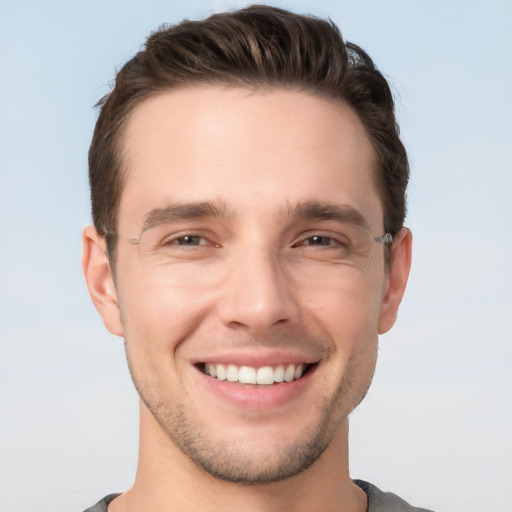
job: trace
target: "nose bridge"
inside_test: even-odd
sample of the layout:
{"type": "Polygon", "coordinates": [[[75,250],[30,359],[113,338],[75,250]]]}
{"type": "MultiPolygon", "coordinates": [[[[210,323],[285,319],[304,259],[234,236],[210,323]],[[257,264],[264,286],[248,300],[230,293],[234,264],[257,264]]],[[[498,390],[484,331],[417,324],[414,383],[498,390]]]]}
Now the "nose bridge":
{"type": "Polygon", "coordinates": [[[249,330],[258,330],[267,329],[276,324],[293,321],[298,312],[291,284],[287,278],[280,258],[276,251],[262,245],[253,245],[239,251],[230,258],[230,271],[222,285],[221,296],[219,307],[221,318],[224,324],[232,326],[243,326],[249,330]]]}

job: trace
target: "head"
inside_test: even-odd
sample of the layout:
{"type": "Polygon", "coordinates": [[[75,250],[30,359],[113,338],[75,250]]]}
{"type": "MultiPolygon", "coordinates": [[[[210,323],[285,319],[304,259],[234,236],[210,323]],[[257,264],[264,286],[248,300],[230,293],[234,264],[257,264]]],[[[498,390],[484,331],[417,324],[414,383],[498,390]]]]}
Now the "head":
{"type": "MultiPolygon", "coordinates": [[[[395,236],[403,226],[406,209],[405,196],[409,173],[406,151],[400,140],[394,113],[394,104],[389,85],[367,54],[356,45],[344,42],[338,28],[331,22],[308,16],[302,16],[269,6],[253,6],[236,12],[216,14],[203,21],[184,21],[177,26],[164,27],[149,37],[143,50],[133,57],[118,73],[113,91],[100,101],[101,110],[89,152],[89,170],[93,222],[99,234],[106,237],[107,247],[113,264],[116,244],[118,209],[127,174],[124,168],[121,147],[124,129],[132,112],[146,100],[165,91],[203,84],[216,84],[253,89],[285,88],[344,103],[353,109],[366,129],[375,150],[377,161],[374,178],[383,206],[385,231],[395,236]]],[[[391,254],[387,251],[387,264],[391,254]]]]}
{"type": "Polygon", "coordinates": [[[399,139],[389,87],[368,56],[356,46],[344,43],[334,24],[268,7],[253,7],[232,13],[215,15],[202,22],[186,22],[153,34],[142,51],[119,72],[113,92],[104,100],[89,154],[94,226],[84,232],[84,269],[91,295],[109,331],[124,337],[131,374],[142,400],[141,436],[164,443],[157,448],[183,457],[216,478],[248,484],[278,481],[305,471],[340,439],[347,417],[364,396],[372,378],[377,354],[377,335],[392,327],[407,279],[410,262],[410,233],[402,229],[408,168],[405,151],[399,139]],[[395,236],[386,265],[385,232],[395,236]]]}

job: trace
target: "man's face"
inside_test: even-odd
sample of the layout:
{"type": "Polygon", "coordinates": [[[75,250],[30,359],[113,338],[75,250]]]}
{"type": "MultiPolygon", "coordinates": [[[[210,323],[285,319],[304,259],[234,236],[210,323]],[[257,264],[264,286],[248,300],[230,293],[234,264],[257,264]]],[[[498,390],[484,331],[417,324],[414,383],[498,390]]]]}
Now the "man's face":
{"type": "Polygon", "coordinates": [[[283,90],[262,91],[206,86],[166,92],[143,103],[132,113],[123,140],[124,167],[127,177],[120,204],[116,264],[116,293],[121,319],[118,327],[110,329],[124,335],[130,371],[141,398],[170,440],[199,466],[215,476],[232,481],[257,482],[278,480],[302,471],[323,453],[369,386],[375,367],[379,326],[388,286],[382,245],[372,239],[383,234],[383,212],[374,181],[375,153],[361,122],[349,107],[303,93],[283,90]],[[351,259],[346,256],[345,231],[371,234],[361,255],[351,259]]]}

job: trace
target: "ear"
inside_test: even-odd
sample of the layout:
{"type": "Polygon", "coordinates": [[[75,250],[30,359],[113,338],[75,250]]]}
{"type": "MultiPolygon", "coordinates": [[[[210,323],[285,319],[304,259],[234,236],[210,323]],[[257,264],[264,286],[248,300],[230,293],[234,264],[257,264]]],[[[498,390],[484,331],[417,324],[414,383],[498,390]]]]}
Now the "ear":
{"type": "Polygon", "coordinates": [[[383,290],[383,297],[380,311],[378,327],[378,334],[382,334],[390,330],[396,320],[399,306],[405,291],[411,265],[412,249],[412,234],[409,229],[403,228],[396,236],[392,247],[391,264],[386,284],[383,290]]]}
{"type": "Polygon", "coordinates": [[[95,306],[102,318],[105,326],[112,334],[119,336],[123,336],[123,331],[121,319],[114,282],[106,248],[106,243],[104,237],[100,236],[93,226],[88,226],[83,230],[82,237],[82,268],[90,295],[95,306]]]}

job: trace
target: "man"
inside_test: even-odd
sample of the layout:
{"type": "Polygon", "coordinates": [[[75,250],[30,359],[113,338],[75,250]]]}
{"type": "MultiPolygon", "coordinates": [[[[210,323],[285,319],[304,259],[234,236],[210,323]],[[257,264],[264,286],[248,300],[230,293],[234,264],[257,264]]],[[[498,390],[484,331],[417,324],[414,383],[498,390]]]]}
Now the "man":
{"type": "Polygon", "coordinates": [[[334,24],[269,7],[256,6],[236,12],[214,15],[201,22],[188,21],[152,34],[143,50],[120,70],[113,91],[103,100],[90,151],[90,179],[94,225],[83,232],[83,267],[90,294],[108,330],[124,338],[131,376],[140,396],[140,457],[134,486],[127,492],[102,499],[90,512],[241,510],[248,511],[418,511],[393,494],[384,493],[369,483],[351,480],[348,468],[348,416],[364,397],[375,369],[378,335],[391,329],[406,285],[411,259],[411,233],[403,227],[408,165],[395,120],[390,87],[361,48],[343,41],[334,24]]]}

